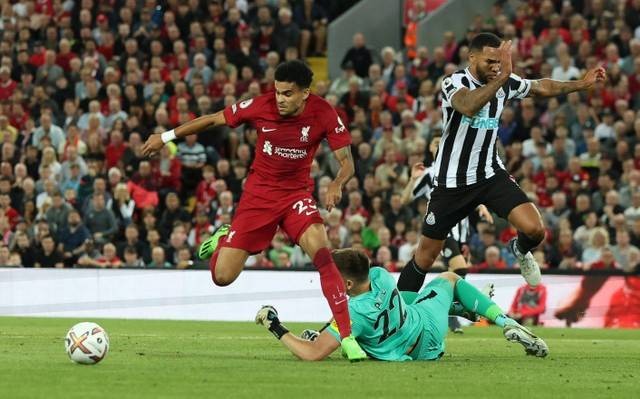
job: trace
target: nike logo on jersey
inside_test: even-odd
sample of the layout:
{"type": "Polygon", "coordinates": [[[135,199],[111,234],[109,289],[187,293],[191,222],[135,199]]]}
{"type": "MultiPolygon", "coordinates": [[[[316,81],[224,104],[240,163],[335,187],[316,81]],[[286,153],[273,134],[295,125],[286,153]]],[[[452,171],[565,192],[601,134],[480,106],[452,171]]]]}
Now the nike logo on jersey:
{"type": "Polygon", "coordinates": [[[268,129],[264,127],[262,127],[262,132],[266,132],[264,133],[271,132],[277,130],[276,128],[268,129]]]}

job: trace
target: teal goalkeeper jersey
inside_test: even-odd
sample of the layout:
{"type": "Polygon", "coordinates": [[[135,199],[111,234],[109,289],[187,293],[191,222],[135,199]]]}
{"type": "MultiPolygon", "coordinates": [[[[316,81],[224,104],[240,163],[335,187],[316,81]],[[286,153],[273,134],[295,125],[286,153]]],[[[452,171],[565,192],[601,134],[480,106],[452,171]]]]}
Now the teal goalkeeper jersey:
{"type": "MultiPolygon", "coordinates": [[[[352,325],[352,333],[362,348],[369,356],[381,360],[393,361],[412,360],[406,353],[415,344],[423,330],[422,321],[417,309],[413,306],[407,306],[397,289],[395,280],[388,271],[380,267],[371,267],[369,274],[371,291],[349,298],[349,308],[352,325]]],[[[327,330],[339,341],[340,338],[335,320],[327,330]]]]}

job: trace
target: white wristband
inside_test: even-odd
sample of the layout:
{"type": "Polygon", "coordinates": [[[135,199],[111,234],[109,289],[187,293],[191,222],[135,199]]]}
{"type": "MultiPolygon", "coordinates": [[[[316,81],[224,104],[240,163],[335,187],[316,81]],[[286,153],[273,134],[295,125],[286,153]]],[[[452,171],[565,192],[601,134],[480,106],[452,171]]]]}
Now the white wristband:
{"type": "Polygon", "coordinates": [[[167,143],[177,138],[176,137],[175,131],[173,128],[172,130],[166,131],[161,134],[161,138],[162,142],[166,144],[167,143]]]}

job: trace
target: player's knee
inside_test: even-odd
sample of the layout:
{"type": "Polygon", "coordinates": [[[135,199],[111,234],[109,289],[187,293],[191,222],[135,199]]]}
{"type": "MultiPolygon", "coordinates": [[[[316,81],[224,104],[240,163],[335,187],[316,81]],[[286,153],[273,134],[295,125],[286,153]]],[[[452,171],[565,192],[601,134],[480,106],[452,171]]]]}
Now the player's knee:
{"type": "Polygon", "coordinates": [[[426,254],[422,254],[416,253],[414,258],[415,262],[419,269],[423,271],[428,271],[433,263],[436,260],[426,254]]]}
{"type": "Polygon", "coordinates": [[[225,267],[221,266],[217,258],[212,259],[212,263],[210,267],[212,278],[213,283],[218,286],[226,286],[232,283],[237,277],[237,273],[233,272],[232,268],[225,267]]]}
{"type": "Polygon", "coordinates": [[[435,261],[439,255],[439,251],[436,252],[428,248],[423,251],[416,251],[415,256],[415,261],[418,267],[424,271],[428,271],[435,261]]]}
{"type": "Polygon", "coordinates": [[[525,227],[525,229],[521,232],[523,233],[532,240],[540,243],[544,240],[545,236],[545,230],[544,226],[541,221],[536,223],[532,223],[525,227]]]}
{"type": "Polygon", "coordinates": [[[222,287],[225,286],[229,285],[235,280],[237,276],[231,274],[223,270],[217,271],[219,270],[215,269],[211,271],[212,275],[212,279],[215,285],[222,287]]]}
{"type": "Polygon", "coordinates": [[[454,287],[457,282],[461,277],[455,273],[447,271],[440,274],[439,277],[445,279],[450,282],[453,287],[454,287]]]}

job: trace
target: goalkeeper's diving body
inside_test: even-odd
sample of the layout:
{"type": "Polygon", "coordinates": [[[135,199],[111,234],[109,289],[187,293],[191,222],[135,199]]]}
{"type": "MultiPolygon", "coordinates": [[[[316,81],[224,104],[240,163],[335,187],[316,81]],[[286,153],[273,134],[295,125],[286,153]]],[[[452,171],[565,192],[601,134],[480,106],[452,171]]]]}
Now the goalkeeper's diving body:
{"type": "MultiPolygon", "coordinates": [[[[353,335],[369,357],[379,360],[394,361],[417,360],[436,360],[444,355],[449,313],[463,315],[465,311],[477,313],[503,328],[503,334],[508,341],[520,343],[527,354],[539,357],[546,357],[549,351],[545,342],[530,331],[505,315],[503,311],[489,298],[472,285],[452,272],[441,273],[417,293],[409,292],[400,293],[391,274],[381,267],[371,267],[369,257],[351,248],[333,251],[333,256],[347,288],[353,335]]],[[[303,360],[322,360],[340,347],[340,337],[334,322],[312,340],[300,338],[289,332],[280,321],[276,310],[271,306],[264,306],[256,316],[256,323],[263,325],[279,339],[294,355],[303,360]]]]}

